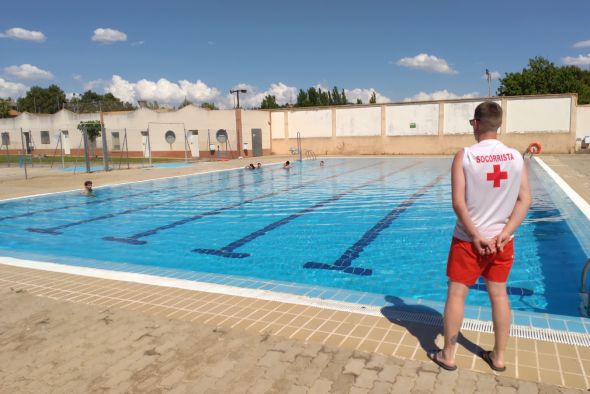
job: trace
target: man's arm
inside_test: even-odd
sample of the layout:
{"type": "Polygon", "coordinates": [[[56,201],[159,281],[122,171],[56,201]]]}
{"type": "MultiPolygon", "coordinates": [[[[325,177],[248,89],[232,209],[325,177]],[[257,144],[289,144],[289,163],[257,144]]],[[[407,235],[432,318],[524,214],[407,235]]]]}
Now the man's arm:
{"type": "Polygon", "coordinates": [[[460,150],[455,156],[452,166],[451,180],[452,184],[452,203],[454,211],[464,227],[478,253],[482,255],[493,253],[495,250],[495,246],[493,242],[482,237],[472,221],[467,208],[465,197],[465,177],[462,164],[464,154],[464,150],[460,150]]]}
{"type": "Polygon", "coordinates": [[[525,218],[532,201],[528,181],[528,170],[525,162],[523,165],[523,169],[521,177],[521,182],[517,200],[508,221],[497,238],[496,243],[497,248],[502,251],[504,246],[510,241],[512,235],[516,230],[525,218]]]}

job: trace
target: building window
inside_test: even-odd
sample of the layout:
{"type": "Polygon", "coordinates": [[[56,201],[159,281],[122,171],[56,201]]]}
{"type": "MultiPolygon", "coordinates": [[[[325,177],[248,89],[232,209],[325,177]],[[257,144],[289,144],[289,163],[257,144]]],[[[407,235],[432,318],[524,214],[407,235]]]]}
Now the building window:
{"type": "Polygon", "coordinates": [[[41,143],[44,144],[50,144],[50,140],[49,131],[41,131],[41,143]]]}
{"type": "Polygon", "coordinates": [[[8,132],[2,132],[1,137],[2,135],[2,140],[1,138],[2,145],[8,146],[9,144],[10,146],[10,136],[8,132]]]}
{"type": "Polygon", "coordinates": [[[165,139],[168,144],[172,144],[175,142],[176,138],[176,137],[175,133],[171,130],[170,130],[165,133],[165,139]]]}
{"type": "Polygon", "coordinates": [[[117,150],[117,151],[121,149],[120,144],[120,136],[119,132],[113,132],[111,133],[112,137],[113,150],[117,150]]]}

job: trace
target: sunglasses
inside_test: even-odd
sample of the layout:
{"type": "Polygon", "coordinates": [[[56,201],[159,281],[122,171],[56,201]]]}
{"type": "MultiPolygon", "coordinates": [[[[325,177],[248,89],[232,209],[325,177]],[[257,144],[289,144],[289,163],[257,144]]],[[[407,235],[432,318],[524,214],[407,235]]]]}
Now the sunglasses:
{"type": "Polygon", "coordinates": [[[470,119],[469,122],[471,126],[473,126],[475,122],[475,121],[479,121],[479,119],[475,118],[474,119],[470,119]]]}

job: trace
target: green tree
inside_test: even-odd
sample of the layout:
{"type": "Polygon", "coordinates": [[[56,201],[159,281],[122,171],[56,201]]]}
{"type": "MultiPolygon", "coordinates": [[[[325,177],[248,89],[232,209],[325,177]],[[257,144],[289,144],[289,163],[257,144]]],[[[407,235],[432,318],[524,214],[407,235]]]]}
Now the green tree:
{"type": "Polygon", "coordinates": [[[318,105],[322,106],[326,106],[330,105],[330,93],[325,91],[322,91],[320,87],[318,90],[320,104],[318,105]]]}
{"type": "Polygon", "coordinates": [[[364,103],[362,101],[359,97],[358,99],[357,97],[356,104],[360,105],[364,103]]]}
{"type": "Polygon", "coordinates": [[[497,92],[500,96],[524,95],[547,94],[572,93],[578,93],[578,104],[586,104],[590,103],[590,71],[583,70],[575,66],[557,66],[546,58],[540,57],[536,57],[529,60],[528,65],[520,72],[506,73],[505,77],[500,79],[500,85],[497,92]]]}
{"type": "Polygon", "coordinates": [[[337,87],[335,85],[332,90],[332,102],[329,104],[334,105],[340,105],[341,103],[341,97],[337,87]]]}
{"type": "Polygon", "coordinates": [[[190,101],[185,97],[185,98],[182,103],[178,106],[178,109],[184,108],[186,106],[194,104],[190,101]]]}
{"type": "Polygon", "coordinates": [[[263,99],[260,108],[263,109],[268,109],[279,108],[279,106],[274,95],[266,95],[263,99]]]}
{"type": "Polygon", "coordinates": [[[100,121],[81,121],[77,127],[79,130],[87,133],[88,137],[92,144],[95,144],[96,140],[101,134],[101,130],[102,126],[100,121]]]}
{"type": "Polygon", "coordinates": [[[6,118],[10,115],[9,114],[10,105],[8,101],[0,99],[0,118],[6,118]]]}
{"type": "Polygon", "coordinates": [[[87,89],[81,96],[75,96],[68,101],[67,108],[73,112],[82,113],[105,111],[113,111],[132,110],[136,108],[133,105],[127,102],[123,102],[111,93],[107,93],[102,95],[87,89]]]}
{"type": "Polygon", "coordinates": [[[201,104],[201,108],[203,108],[211,110],[217,110],[218,108],[214,103],[204,102],[201,104]]]}
{"type": "Polygon", "coordinates": [[[53,84],[46,88],[42,88],[38,86],[34,86],[26,93],[25,97],[19,98],[17,104],[21,112],[40,113],[54,113],[60,110],[66,101],[65,94],[57,85],[53,84]]]}
{"type": "Polygon", "coordinates": [[[309,106],[319,106],[320,104],[320,97],[317,90],[313,87],[312,87],[308,89],[307,95],[309,103],[309,106]]]}
{"type": "Polygon", "coordinates": [[[301,89],[300,89],[297,97],[297,101],[295,105],[299,107],[305,107],[309,106],[309,101],[307,93],[301,89]]]}
{"type": "Polygon", "coordinates": [[[377,102],[376,93],[377,92],[373,91],[369,101],[369,104],[376,104],[377,102]]]}

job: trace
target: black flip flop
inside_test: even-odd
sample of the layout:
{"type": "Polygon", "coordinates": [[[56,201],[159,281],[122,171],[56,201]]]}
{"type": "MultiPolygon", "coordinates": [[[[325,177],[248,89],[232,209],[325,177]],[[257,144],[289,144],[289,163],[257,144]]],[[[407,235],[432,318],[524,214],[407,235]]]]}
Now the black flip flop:
{"type": "Polygon", "coordinates": [[[506,368],[505,366],[500,368],[495,365],[494,364],[492,358],[491,360],[491,355],[492,351],[481,351],[480,356],[489,366],[492,370],[499,372],[503,372],[507,369],[506,368]]]}
{"type": "Polygon", "coordinates": [[[457,365],[451,366],[439,360],[437,356],[441,351],[441,350],[436,349],[438,350],[434,350],[427,353],[427,357],[432,361],[438,365],[440,367],[448,371],[453,371],[457,370],[457,365]]]}

